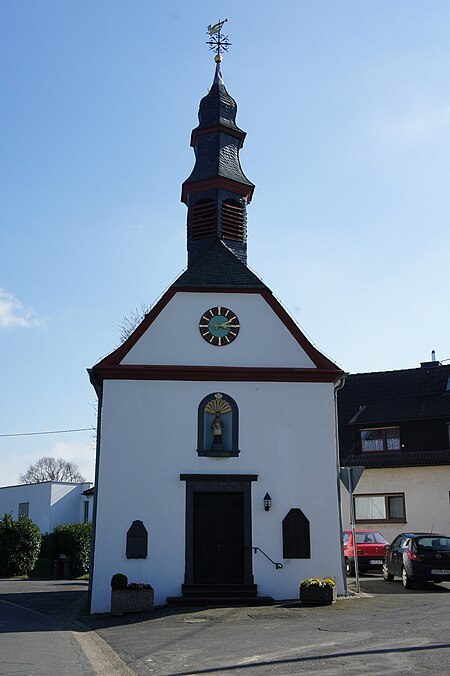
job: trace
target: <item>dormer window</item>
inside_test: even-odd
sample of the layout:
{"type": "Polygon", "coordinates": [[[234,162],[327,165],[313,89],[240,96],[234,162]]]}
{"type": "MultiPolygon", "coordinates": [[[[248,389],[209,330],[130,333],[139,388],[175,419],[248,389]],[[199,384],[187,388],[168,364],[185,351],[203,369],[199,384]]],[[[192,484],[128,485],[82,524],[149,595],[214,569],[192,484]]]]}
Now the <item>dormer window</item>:
{"type": "Polygon", "coordinates": [[[360,430],[361,442],[361,448],[362,452],[380,452],[391,451],[400,449],[400,432],[399,427],[386,427],[384,428],[377,428],[360,430]]]}
{"type": "Polygon", "coordinates": [[[245,238],[245,209],[237,200],[228,199],[223,202],[221,210],[222,230],[222,239],[230,239],[235,241],[244,242],[245,238]]]}
{"type": "Polygon", "coordinates": [[[201,200],[192,207],[191,220],[191,238],[194,240],[204,239],[214,237],[217,227],[217,217],[216,202],[213,200],[201,200]]]}

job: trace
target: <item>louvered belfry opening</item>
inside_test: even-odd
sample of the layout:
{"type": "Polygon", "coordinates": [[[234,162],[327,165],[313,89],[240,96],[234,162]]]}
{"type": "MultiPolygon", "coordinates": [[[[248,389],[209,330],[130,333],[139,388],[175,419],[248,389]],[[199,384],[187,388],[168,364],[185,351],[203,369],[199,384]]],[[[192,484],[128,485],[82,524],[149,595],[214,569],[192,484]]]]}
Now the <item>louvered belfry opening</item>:
{"type": "Polygon", "coordinates": [[[222,232],[222,238],[241,242],[245,242],[245,228],[246,224],[245,209],[238,201],[231,199],[223,201],[221,210],[222,232]]]}
{"type": "Polygon", "coordinates": [[[207,199],[198,201],[192,208],[191,223],[191,239],[194,240],[204,239],[214,237],[217,231],[217,210],[215,200],[207,199]]]}

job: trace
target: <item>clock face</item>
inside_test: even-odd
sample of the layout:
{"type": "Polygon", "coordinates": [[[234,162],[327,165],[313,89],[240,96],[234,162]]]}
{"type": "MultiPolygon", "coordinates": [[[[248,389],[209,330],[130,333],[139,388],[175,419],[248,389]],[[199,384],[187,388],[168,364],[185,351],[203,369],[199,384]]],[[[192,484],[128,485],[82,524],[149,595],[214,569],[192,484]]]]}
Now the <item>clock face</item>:
{"type": "Polygon", "coordinates": [[[229,344],[237,337],[240,327],[239,321],[234,312],[227,308],[219,306],[210,309],[205,312],[201,318],[199,324],[199,329],[202,336],[208,343],[218,346],[223,346],[229,344]]]}

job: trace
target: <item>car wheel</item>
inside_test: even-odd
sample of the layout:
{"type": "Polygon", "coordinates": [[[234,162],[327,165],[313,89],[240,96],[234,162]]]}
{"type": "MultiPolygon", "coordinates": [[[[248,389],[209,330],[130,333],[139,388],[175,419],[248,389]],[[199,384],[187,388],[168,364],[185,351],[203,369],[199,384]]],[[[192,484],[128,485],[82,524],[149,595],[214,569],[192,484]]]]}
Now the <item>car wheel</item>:
{"type": "Polygon", "coordinates": [[[407,589],[412,589],[413,587],[413,583],[411,579],[408,575],[406,570],[404,566],[402,569],[402,583],[404,588],[407,589]]]}
{"type": "Polygon", "coordinates": [[[382,576],[385,581],[393,581],[394,577],[389,571],[386,563],[383,563],[382,570],[382,576]]]}
{"type": "Polygon", "coordinates": [[[355,572],[355,570],[354,563],[350,561],[347,559],[345,563],[346,574],[348,577],[353,576],[354,576],[355,572]]]}

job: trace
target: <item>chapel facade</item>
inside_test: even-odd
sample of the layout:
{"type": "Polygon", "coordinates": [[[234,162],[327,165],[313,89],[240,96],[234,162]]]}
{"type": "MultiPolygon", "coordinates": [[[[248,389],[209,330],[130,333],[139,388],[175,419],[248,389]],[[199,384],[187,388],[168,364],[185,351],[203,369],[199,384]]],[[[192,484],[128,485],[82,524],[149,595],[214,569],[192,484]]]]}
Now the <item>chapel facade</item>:
{"type": "Polygon", "coordinates": [[[237,104],[226,90],[218,60],[211,90],[200,102],[199,123],[190,136],[196,159],[192,173],[182,186],[182,200],[187,206],[187,269],[164,294],[126,341],[89,371],[99,398],[99,414],[91,601],[91,613],[110,612],[110,579],[117,572],[125,573],[130,581],[150,583],[155,589],[155,603],[268,603],[275,599],[298,598],[299,580],[310,577],[335,577],[339,594],[345,592],[342,567],[335,406],[335,393],[344,372],[313,346],[260,278],[247,267],[247,210],[255,187],[242,171],[239,155],[246,135],[236,124],[237,104]]]}

